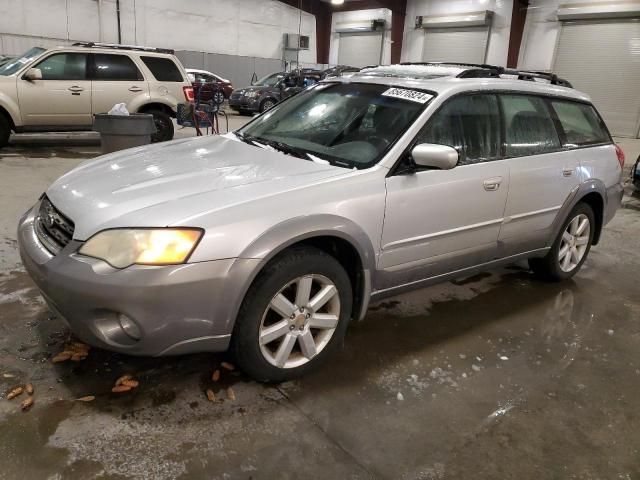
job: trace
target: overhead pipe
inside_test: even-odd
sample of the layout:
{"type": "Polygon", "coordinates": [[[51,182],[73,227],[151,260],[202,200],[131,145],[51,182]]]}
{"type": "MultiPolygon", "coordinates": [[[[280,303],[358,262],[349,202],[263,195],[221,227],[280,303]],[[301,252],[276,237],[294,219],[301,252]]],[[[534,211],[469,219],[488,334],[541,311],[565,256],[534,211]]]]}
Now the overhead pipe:
{"type": "Polygon", "coordinates": [[[118,40],[118,44],[122,44],[121,29],[120,6],[120,0],[116,0],[116,6],[117,24],[118,40]]]}

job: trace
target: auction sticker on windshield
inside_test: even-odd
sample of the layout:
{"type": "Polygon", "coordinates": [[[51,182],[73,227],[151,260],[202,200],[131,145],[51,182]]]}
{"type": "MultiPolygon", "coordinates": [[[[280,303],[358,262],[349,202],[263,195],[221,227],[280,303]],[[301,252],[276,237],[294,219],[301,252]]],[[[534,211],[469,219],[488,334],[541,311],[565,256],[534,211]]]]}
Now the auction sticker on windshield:
{"type": "Polygon", "coordinates": [[[382,93],[383,96],[393,97],[406,100],[424,104],[434,97],[433,95],[423,92],[415,90],[404,89],[398,88],[391,88],[382,93]]]}

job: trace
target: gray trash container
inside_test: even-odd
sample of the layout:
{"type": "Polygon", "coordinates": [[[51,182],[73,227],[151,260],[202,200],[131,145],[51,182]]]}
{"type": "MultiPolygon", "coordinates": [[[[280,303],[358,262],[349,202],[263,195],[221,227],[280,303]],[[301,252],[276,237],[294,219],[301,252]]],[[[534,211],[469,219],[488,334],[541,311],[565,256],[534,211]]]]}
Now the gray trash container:
{"type": "Polygon", "coordinates": [[[145,145],[151,143],[151,135],[157,132],[152,114],[113,115],[105,114],[94,114],[93,130],[100,133],[101,139],[102,152],[106,154],[112,152],[134,147],[145,145]]]}

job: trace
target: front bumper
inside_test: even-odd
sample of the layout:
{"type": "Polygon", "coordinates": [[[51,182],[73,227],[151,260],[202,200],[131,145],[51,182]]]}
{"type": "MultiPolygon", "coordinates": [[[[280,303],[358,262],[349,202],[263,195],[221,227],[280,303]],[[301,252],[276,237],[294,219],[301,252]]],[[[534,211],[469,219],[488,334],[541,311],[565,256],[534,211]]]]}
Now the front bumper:
{"type": "Polygon", "coordinates": [[[229,105],[231,109],[238,111],[247,111],[258,112],[260,103],[259,98],[248,98],[244,96],[237,97],[233,95],[229,99],[229,105]]]}
{"type": "Polygon", "coordinates": [[[122,270],[114,269],[101,260],[81,256],[76,253],[82,242],[73,241],[54,257],[40,242],[33,227],[40,202],[20,219],[18,230],[19,249],[23,264],[51,308],[68,323],[74,333],[82,340],[94,346],[133,355],[159,356],[200,352],[222,351],[228,348],[236,312],[244,292],[246,283],[258,261],[251,259],[230,259],[170,266],[133,266],[122,270]],[[121,314],[134,322],[139,330],[139,339],[132,338],[121,325],[121,314]]]}

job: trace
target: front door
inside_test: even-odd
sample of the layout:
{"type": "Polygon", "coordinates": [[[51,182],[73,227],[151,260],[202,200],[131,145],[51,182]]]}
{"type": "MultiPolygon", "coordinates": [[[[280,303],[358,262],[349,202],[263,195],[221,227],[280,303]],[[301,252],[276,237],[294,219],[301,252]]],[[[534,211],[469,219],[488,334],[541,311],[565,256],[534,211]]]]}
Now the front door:
{"type": "Polygon", "coordinates": [[[486,262],[495,258],[498,235],[503,218],[509,183],[508,163],[501,158],[501,140],[500,115],[496,96],[492,94],[475,94],[454,97],[435,113],[415,142],[447,145],[456,148],[461,156],[458,165],[450,170],[426,170],[395,174],[387,179],[387,198],[379,266],[380,278],[377,287],[381,289],[400,284],[406,284],[486,262]]]}
{"type": "Polygon", "coordinates": [[[91,83],[87,77],[87,53],[66,52],[68,53],[53,53],[33,66],[42,71],[42,79],[30,81],[23,78],[18,78],[18,98],[24,126],[29,127],[48,127],[52,128],[87,127],[92,126],[91,105],[91,83]]]}
{"type": "Polygon", "coordinates": [[[94,114],[107,113],[116,103],[125,103],[130,111],[134,113],[140,104],[140,97],[149,98],[149,87],[140,70],[129,56],[121,54],[115,54],[93,53],[92,58],[92,110],[94,114]]]}

